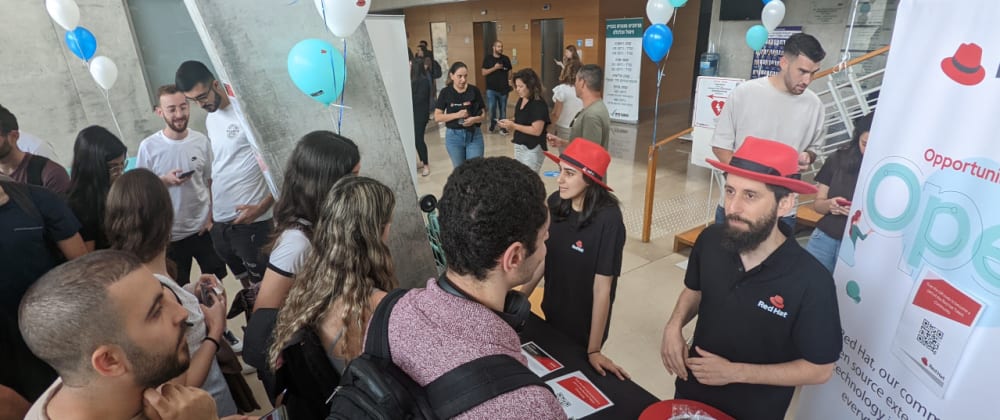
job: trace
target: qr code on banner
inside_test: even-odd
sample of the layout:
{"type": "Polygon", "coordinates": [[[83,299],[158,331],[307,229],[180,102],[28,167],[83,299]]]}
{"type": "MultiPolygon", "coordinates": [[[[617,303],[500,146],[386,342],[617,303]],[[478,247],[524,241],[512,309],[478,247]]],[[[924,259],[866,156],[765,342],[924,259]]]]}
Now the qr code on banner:
{"type": "Polygon", "coordinates": [[[919,332],[917,336],[917,341],[933,353],[935,355],[939,347],[943,336],[943,332],[928,321],[928,320],[923,319],[919,332]]]}

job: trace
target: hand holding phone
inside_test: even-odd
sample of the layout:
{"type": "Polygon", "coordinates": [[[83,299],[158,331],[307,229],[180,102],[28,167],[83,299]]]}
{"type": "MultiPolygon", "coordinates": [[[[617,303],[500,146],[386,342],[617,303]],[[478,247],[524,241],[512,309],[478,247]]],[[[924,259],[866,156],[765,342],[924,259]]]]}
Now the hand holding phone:
{"type": "Polygon", "coordinates": [[[195,172],[195,170],[189,170],[191,171],[184,172],[178,175],[178,178],[181,179],[185,179],[192,176],[195,172]]]}

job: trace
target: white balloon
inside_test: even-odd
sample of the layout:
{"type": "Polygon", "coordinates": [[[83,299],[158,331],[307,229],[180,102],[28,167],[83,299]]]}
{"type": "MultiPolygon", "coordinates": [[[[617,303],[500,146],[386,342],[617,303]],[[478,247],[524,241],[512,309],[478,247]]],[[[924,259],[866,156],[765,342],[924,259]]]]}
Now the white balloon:
{"type": "Polygon", "coordinates": [[[53,20],[67,31],[72,31],[78,26],[80,17],[79,7],[74,0],[46,0],[45,5],[47,11],[53,20]]]}
{"type": "Polygon", "coordinates": [[[646,7],[647,18],[654,24],[666,24],[672,16],[674,12],[674,6],[667,0],[648,0],[646,7]]]}
{"type": "Polygon", "coordinates": [[[772,31],[780,25],[784,17],[786,9],[784,3],[780,0],[770,0],[764,7],[762,13],[762,22],[765,28],[770,32],[772,31]]]}
{"type": "Polygon", "coordinates": [[[325,6],[325,20],[327,28],[336,36],[342,38],[349,36],[358,28],[366,16],[371,6],[371,0],[314,0],[315,7],[322,18],[324,15],[324,4],[325,6]]]}
{"type": "Polygon", "coordinates": [[[116,64],[109,58],[105,56],[97,56],[92,59],[89,68],[92,76],[96,83],[106,90],[110,90],[117,80],[118,72],[116,64]]]}

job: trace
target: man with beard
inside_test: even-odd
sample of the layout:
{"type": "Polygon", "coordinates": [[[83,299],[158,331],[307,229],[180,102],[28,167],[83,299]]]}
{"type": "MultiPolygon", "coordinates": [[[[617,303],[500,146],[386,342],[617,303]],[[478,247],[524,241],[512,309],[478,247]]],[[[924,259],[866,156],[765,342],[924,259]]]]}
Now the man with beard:
{"type": "Polygon", "coordinates": [[[15,181],[44,187],[65,197],[70,187],[70,179],[65,168],[48,158],[22,151],[18,146],[21,135],[16,117],[7,109],[0,104],[0,174],[8,176],[15,181]]]}
{"type": "Polygon", "coordinates": [[[137,258],[125,252],[102,250],[68,262],[48,272],[31,287],[23,299],[19,311],[20,330],[29,348],[58,372],[59,377],[33,405],[25,418],[29,420],[66,419],[217,419],[215,403],[205,391],[164,383],[186,371],[190,360],[186,336],[188,313],[137,258]]]}
{"type": "Polygon", "coordinates": [[[738,419],[783,419],[796,386],[827,382],[841,351],[841,333],[835,287],[831,274],[796,242],[790,227],[778,222],[777,215],[787,213],[794,205],[793,193],[815,193],[816,187],[799,180],[796,149],[779,142],[748,137],[727,164],[709,159],[709,163],[727,173],[724,195],[726,223],[710,225],[699,236],[691,253],[683,290],[663,333],[661,357],[668,371],[677,376],[675,398],[700,401],[715,407],[738,419]],[[698,315],[692,344],[688,348],[681,329],[698,315]]]}
{"type": "Polygon", "coordinates": [[[230,100],[222,84],[202,62],[188,61],[181,64],[176,73],[176,87],[188,99],[196,102],[209,113],[206,120],[206,126],[212,149],[211,179],[213,184],[212,193],[212,218],[211,237],[216,250],[246,289],[261,281],[266,267],[266,259],[261,252],[268,242],[271,232],[271,207],[274,202],[248,137],[248,131],[230,100]]]}
{"type": "MultiPolygon", "coordinates": [[[[497,39],[492,46],[491,52],[484,57],[481,72],[486,80],[487,103],[489,111],[490,124],[489,131],[494,133],[498,121],[506,119],[508,94],[512,89],[510,85],[510,73],[512,66],[509,57],[503,54],[503,42],[497,39]]],[[[506,129],[501,128],[500,130],[503,135],[509,134],[506,129]]]]}
{"type": "MultiPolygon", "coordinates": [[[[728,163],[734,152],[748,136],[771,139],[792,146],[798,153],[798,163],[803,169],[815,161],[817,148],[823,146],[825,113],[823,103],[816,94],[808,89],[826,54],[818,40],[811,35],[801,33],[792,35],[785,43],[782,56],[779,63],[781,71],[777,74],[744,82],[731,92],[722,110],[711,141],[712,150],[720,162],[728,163]]],[[[791,213],[784,215],[783,221],[795,227],[794,207],[791,213]]],[[[716,223],[724,222],[724,213],[721,204],[716,210],[716,223]]]]}
{"type": "Polygon", "coordinates": [[[182,286],[189,282],[192,258],[196,259],[203,273],[213,274],[220,279],[226,276],[227,271],[224,263],[215,251],[211,237],[208,233],[212,227],[211,209],[212,151],[208,138],[204,134],[188,128],[190,112],[187,100],[172,84],[158,88],[158,105],[153,109],[164,121],[167,127],[141,141],[135,166],[148,169],[159,176],[169,191],[174,212],[174,219],[167,257],[177,265],[176,282],[182,286]]]}

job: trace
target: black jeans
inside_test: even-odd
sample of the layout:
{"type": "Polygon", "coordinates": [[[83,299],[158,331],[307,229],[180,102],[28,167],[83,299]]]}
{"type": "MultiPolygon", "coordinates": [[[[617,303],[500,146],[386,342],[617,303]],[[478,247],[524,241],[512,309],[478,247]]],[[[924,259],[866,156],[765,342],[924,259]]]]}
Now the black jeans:
{"type": "Polygon", "coordinates": [[[429,113],[425,112],[423,113],[415,113],[415,145],[419,161],[428,164],[428,151],[425,139],[425,134],[427,126],[428,117],[429,113]]]}
{"type": "Polygon", "coordinates": [[[192,262],[192,258],[196,259],[203,274],[213,274],[221,280],[226,276],[227,272],[225,263],[216,252],[211,235],[209,234],[196,233],[180,240],[172,242],[168,246],[166,256],[177,266],[176,282],[182,286],[189,283],[192,262]]]}
{"type": "Polygon", "coordinates": [[[272,228],[272,220],[266,220],[248,224],[233,224],[229,222],[215,222],[211,230],[211,238],[215,249],[218,254],[225,262],[236,278],[241,280],[245,287],[252,283],[257,283],[261,281],[266,267],[267,259],[262,250],[269,241],[272,228]]]}

